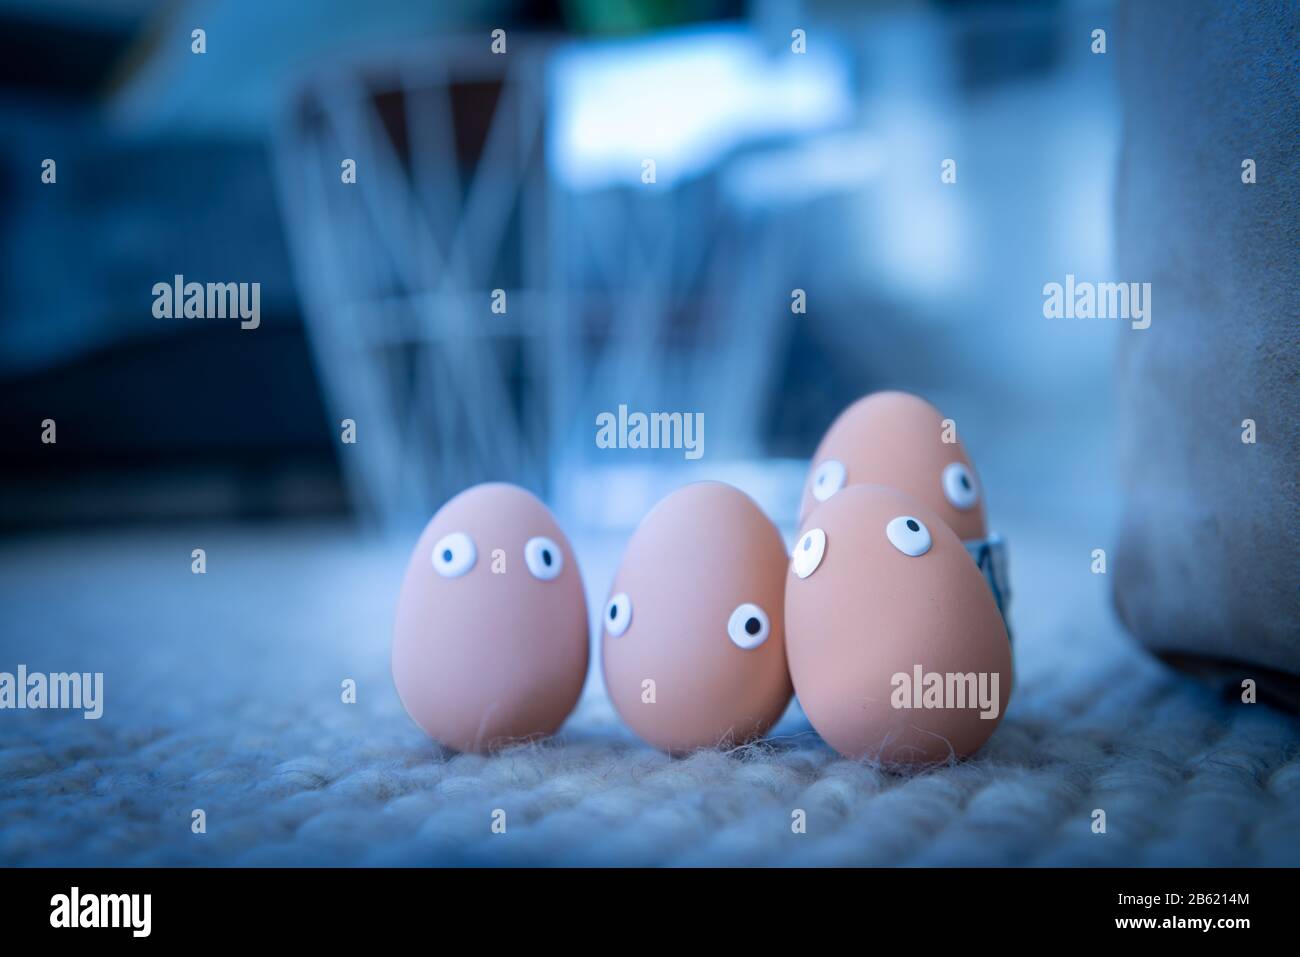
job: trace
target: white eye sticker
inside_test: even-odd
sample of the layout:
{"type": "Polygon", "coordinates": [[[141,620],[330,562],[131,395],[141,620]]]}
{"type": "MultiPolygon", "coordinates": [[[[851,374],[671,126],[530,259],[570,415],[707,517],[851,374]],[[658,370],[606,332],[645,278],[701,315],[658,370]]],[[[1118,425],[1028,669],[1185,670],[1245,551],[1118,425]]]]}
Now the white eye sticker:
{"type": "Polygon", "coordinates": [[[828,499],[843,487],[846,479],[846,469],[841,461],[833,459],[827,459],[817,468],[812,479],[811,490],[815,499],[820,502],[828,499]]]}
{"type": "Polygon", "coordinates": [[[471,538],[466,533],[456,532],[445,536],[436,543],[432,550],[431,557],[433,566],[439,575],[446,578],[457,578],[468,572],[476,563],[476,548],[471,538]]]}
{"type": "Polygon", "coordinates": [[[959,510],[966,511],[974,507],[980,498],[974,475],[964,463],[954,462],[945,467],[942,474],[942,483],[945,496],[950,503],[959,510]]]}
{"type": "Polygon", "coordinates": [[[542,536],[536,536],[527,541],[524,549],[525,561],[529,570],[534,577],[543,580],[552,580],[561,573],[563,566],[562,552],[556,543],[550,539],[542,536]]]}
{"type": "Polygon", "coordinates": [[[805,531],[796,544],[792,558],[792,568],[798,578],[805,579],[811,575],[821,563],[825,550],[827,541],[825,532],[818,527],[805,531]]]}
{"type": "Polygon", "coordinates": [[[899,516],[890,521],[886,527],[886,534],[890,541],[900,552],[911,557],[919,557],[930,550],[932,542],[928,528],[919,520],[910,516],[899,516]]]}
{"type": "Polygon", "coordinates": [[[632,614],[632,605],[630,599],[626,593],[618,593],[610,598],[605,610],[604,617],[605,628],[612,637],[621,637],[630,625],[632,614]]]}
{"type": "Polygon", "coordinates": [[[760,646],[767,640],[770,632],[770,624],[766,613],[757,605],[750,603],[743,603],[732,612],[727,625],[728,634],[732,642],[744,650],[751,650],[760,646]]]}

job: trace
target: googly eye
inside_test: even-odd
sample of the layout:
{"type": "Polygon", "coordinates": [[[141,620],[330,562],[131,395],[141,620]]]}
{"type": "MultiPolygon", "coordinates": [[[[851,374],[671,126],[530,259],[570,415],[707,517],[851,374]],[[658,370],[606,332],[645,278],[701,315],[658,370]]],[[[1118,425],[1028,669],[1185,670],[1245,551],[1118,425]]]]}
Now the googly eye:
{"type": "Polygon", "coordinates": [[[911,557],[921,556],[930,550],[932,542],[928,528],[919,520],[910,516],[899,516],[890,521],[886,527],[886,534],[890,541],[900,552],[911,557]]]}
{"type": "Polygon", "coordinates": [[[563,555],[557,544],[551,539],[541,536],[529,539],[524,548],[525,561],[529,570],[534,577],[543,580],[552,580],[561,573],[563,566],[563,555]]]}
{"type": "Polygon", "coordinates": [[[792,558],[792,568],[797,577],[801,579],[806,579],[820,566],[825,550],[827,541],[825,532],[818,527],[805,531],[796,544],[792,558]]]}
{"type": "Polygon", "coordinates": [[[812,479],[811,490],[815,499],[820,502],[828,499],[843,487],[846,479],[846,469],[841,461],[833,459],[827,459],[817,468],[812,479]]]}
{"type": "Polygon", "coordinates": [[[979,499],[979,493],[974,476],[969,468],[964,463],[954,462],[945,467],[942,474],[942,483],[945,496],[952,506],[960,510],[967,511],[974,507],[979,499]]]}
{"type": "Polygon", "coordinates": [[[439,575],[446,578],[457,578],[468,572],[476,562],[476,548],[471,538],[466,533],[456,532],[445,536],[436,543],[432,550],[431,556],[432,564],[439,575]]]}
{"type": "Polygon", "coordinates": [[[760,646],[766,641],[770,633],[769,619],[763,609],[753,603],[743,603],[732,612],[727,625],[728,634],[732,642],[744,650],[751,650],[760,646]]]}
{"type": "Polygon", "coordinates": [[[621,637],[630,625],[632,614],[632,603],[626,593],[618,593],[610,598],[604,613],[605,628],[612,637],[621,637]]]}

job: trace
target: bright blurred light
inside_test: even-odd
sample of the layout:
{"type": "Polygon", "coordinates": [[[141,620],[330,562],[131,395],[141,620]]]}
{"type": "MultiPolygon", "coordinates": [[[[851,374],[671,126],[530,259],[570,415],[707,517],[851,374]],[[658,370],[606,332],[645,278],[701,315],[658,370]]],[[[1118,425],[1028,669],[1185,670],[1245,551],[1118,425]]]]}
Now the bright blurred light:
{"type": "Polygon", "coordinates": [[[863,189],[876,179],[884,165],[884,155],[879,140],[868,134],[855,130],[834,132],[743,157],[734,164],[726,184],[727,195],[738,205],[759,206],[796,206],[827,197],[863,189]]]}
{"type": "Polygon", "coordinates": [[[794,54],[787,45],[773,53],[745,28],[702,28],[643,39],[571,44],[560,49],[551,63],[548,81],[552,120],[547,147],[549,165],[558,180],[576,191],[641,183],[642,161],[655,160],[657,184],[670,184],[702,173],[742,143],[766,138],[815,132],[847,124],[853,117],[853,101],[846,58],[823,44],[817,53],[794,54]]]}

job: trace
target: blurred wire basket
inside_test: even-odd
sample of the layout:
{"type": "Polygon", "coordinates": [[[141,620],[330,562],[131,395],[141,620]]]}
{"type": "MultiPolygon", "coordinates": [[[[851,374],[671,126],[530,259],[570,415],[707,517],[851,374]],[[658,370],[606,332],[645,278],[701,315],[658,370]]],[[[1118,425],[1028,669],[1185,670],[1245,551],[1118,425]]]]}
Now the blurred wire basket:
{"type": "Polygon", "coordinates": [[[789,283],[779,266],[792,229],[780,213],[743,204],[726,182],[727,161],[748,142],[789,135],[780,125],[825,125],[842,105],[810,110],[825,82],[794,84],[788,121],[748,76],[768,66],[745,30],[731,28],[622,46],[511,39],[509,55],[493,55],[481,37],[327,69],[304,80],[277,141],[279,179],[311,340],[334,416],[357,423],[357,446],[342,449],[346,474],[359,507],[391,528],[422,521],[448,496],[477,481],[502,478],[530,487],[578,519],[606,517],[618,484],[600,477],[629,458],[596,446],[596,416],[619,408],[705,416],[708,465],[685,462],[681,450],[659,450],[636,461],[705,478],[715,461],[760,454],[763,411],[772,399],[791,316],[789,283]],[[356,183],[344,183],[342,163],[355,160],[356,183]]]}
{"type": "Polygon", "coordinates": [[[538,317],[545,314],[544,172],[541,151],[541,46],[514,45],[509,56],[493,56],[484,43],[450,42],[349,64],[338,64],[303,81],[276,142],[278,177],[311,342],[333,415],[356,422],[356,446],[342,449],[345,474],[358,508],[390,528],[424,520],[448,495],[473,482],[504,477],[538,489],[544,485],[547,432],[543,343],[538,317]],[[355,162],[355,183],[346,182],[347,161],[355,162]]]}

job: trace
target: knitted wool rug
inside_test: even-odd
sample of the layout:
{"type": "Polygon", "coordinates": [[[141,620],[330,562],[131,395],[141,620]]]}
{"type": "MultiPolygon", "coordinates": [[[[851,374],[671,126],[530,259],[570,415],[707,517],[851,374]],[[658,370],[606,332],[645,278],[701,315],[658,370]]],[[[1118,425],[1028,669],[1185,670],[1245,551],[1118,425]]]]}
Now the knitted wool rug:
{"type": "MultiPolygon", "coordinates": [[[[1300,722],[1280,712],[1215,692],[1147,657],[1114,624],[1106,578],[1086,573],[1087,535],[1028,524],[1003,530],[1011,544],[1017,682],[1005,721],[973,760],[901,774],[842,759],[823,743],[794,704],[769,740],[673,760],[639,743],[612,712],[595,669],[579,707],[556,738],[489,756],[453,755],[432,744],[405,715],[392,687],[388,656],[393,605],[407,555],[336,526],[232,527],[20,539],[0,543],[0,671],[104,671],[103,716],[86,721],[78,711],[0,711],[0,865],[376,865],[487,864],[562,865],[1292,865],[1300,863],[1300,722]],[[193,547],[207,549],[207,574],[190,573],[193,547]],[[343,703],[341,686],[356,681],[356,703],[343,703]],[[1097,810],[1105,812],[1105,833],[1094,831],[1097,810]]],[[[614,570],[621,540],[573,536],[592,606],[598,609],[614,570]]]]}

